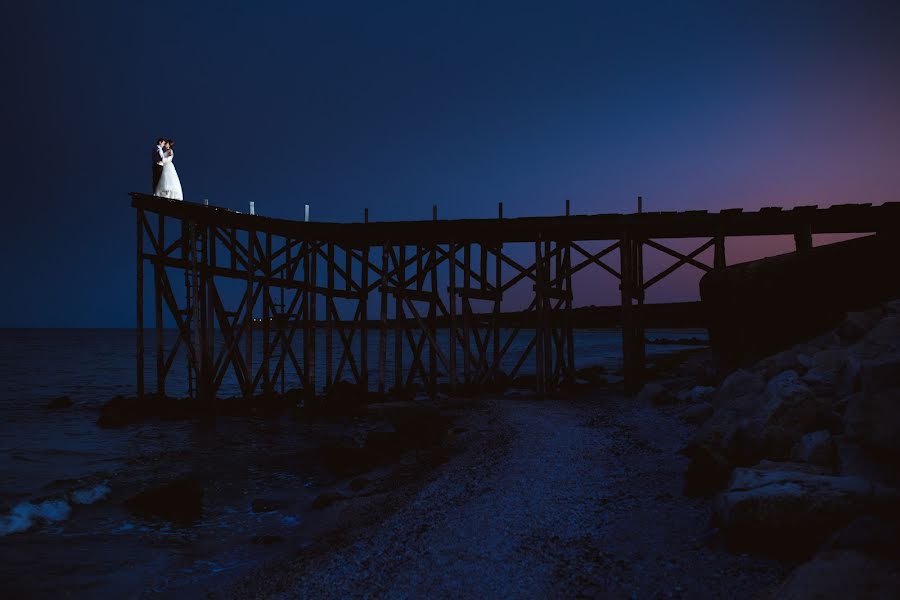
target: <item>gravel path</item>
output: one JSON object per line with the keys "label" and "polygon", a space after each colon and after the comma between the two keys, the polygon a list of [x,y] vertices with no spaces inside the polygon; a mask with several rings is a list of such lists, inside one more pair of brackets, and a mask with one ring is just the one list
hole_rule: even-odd
{"label": "gravel path", "polygon": [[676,418],[677,409],[644,406],[611,394],[588,401],[500,399],[488,402],[490,417],[482,430],[464,434],[460,442],[469,448],[435,471],[404,505],[379,524],[353,534],[349,543],[298,561],[280,598],[367,597],[406,598],[534,598],[538,597],[733,598],[755,597],[771,589],[784,575],[784,566],[763,559],[731,555],[720,548],[708,525],[709,499],[687,499],[680,493],[686,461],[676,453],[691,431]]}

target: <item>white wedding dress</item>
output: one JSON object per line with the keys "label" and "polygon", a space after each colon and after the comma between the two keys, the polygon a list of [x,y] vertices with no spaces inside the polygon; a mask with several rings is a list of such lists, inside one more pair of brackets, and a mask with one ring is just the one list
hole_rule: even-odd
{"label": "white wedding dress", "polygon": [[183,200],[183,193],[181,184],[173,162],[174,152],[171,156],[166,156],[162,159],[163,167],[161,175],[155,191],[155,195],[172,199]]}

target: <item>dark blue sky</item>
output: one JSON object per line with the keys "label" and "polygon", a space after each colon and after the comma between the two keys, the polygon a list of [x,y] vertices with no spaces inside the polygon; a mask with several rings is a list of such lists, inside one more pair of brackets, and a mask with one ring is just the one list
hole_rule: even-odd
{"label": "dark blue sky", "polygon": [[[132,326],[134,316],[134,216],[126,192],[149,191],[148,151],[159,134],[177,139],[177,164],[187,197],[241,209],[252,199],[261,213],[289,218],[302,215],[302,204],[311,203],[314,220],[357,221],[368,206],[374,219],[427,218],[436,202],[442,217],[493,216],[501,199],[509,216],[559,214],[568,196],[576,212],[631,211],[639,193],[653,210],[900,201],[900,3],[757,2],[501,3],[475,2],[329,3],[269,2],[26,2],[5,7],[4,65],[5,137],[2,153],[5,214],[0,225],[3,291],[0,295],[0,326]],[[694,297],[696,278],[659,286],[658,301]],[[772,250],[758,244],[746,253]]]}

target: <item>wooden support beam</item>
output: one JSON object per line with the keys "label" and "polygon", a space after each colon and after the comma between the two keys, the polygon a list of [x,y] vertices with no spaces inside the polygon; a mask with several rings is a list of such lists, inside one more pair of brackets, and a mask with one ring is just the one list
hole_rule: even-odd
{"label": "wooden support beam", "polygon": [[144,397],[144,317],[143,312],[144,280],[143,265],[144,211],[140,209],[136,211],[137,228],[136,249],[137,253],[136,266],[136,360],[137,398],[142,401]]}
{"label": "wooden support beam", "polygon": [[334,243],[326,243],[327,253],[327,279],[326,288],[328,293],[325,298],[326,310],[325,364],[325,386],[330,387],[335,383],[333,376],[333,333],[334,327],[333,314],[336,310],[332,294],[335,290],[335,253]]}

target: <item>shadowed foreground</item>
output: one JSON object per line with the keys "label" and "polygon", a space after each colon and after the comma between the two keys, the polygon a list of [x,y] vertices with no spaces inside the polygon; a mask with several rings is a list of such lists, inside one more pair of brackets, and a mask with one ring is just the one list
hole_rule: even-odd
{"label": "shadowed foreground", "polygon": [[[226,594],[244,597],[560,597],[751,597],[771,589],[783,577],[783,567],[769,560],[725,553],[710,534],[708,501],[682,496],[685,459],[677,454],[691,430],[677,419],[674,408],[663,409],[610,394],[587,401],[503,399],[489,402],[480,430],[460,434],[465,450],[443,466],[384,519],[356,530],[350,525],[338,541],[303,550],[295,560],[265,568]],[[348,524],[353,519],[350,507],[337,505],[327,510],[347,511]]]}

